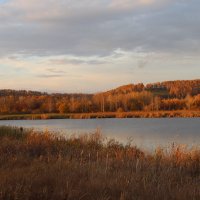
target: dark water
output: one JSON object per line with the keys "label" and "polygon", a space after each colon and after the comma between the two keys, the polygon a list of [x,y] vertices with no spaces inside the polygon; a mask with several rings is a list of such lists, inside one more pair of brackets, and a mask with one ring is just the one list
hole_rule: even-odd
{"label": "dark water", "polygon": [[180,144],[185,144],[189,146],[200,146],[200,118],[173,118],[169,119],[163,118],[165,119],[91,119],[77,120],[73,119],[45,120],[40,120],[0,121],[0,125],[22,126],[28,128],[33,128],[36,130],[47,130],[54,131],[69,135],[76,134],[90,133],[95,132],[97,128],[101,130],[101,132],[104,136],[113,138],[121,142],[127,143],[131,138],[135,144],[139,147],[150,149],[154,148],[156,146],[161,146],[168,147],[174,142]]}

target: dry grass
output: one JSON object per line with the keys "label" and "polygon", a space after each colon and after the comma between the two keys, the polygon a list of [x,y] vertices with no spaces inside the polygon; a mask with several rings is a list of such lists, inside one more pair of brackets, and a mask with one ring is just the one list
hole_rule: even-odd
{"label": "dry grass", "polygon": [[82,119],[111,118],[173,118],[171,117],[189,118],[200,117],[200,110],[176,110],[172,111],[143,111],[123,112],[108,112],[88,113],[78,113],[60,114],[56,113],[36,114],[26,114],[6,115],[0,115],[0,120],[28,120],[49,119]]}
{"label": "dry grass", "polygon": [[57,137],[47,132],[43,133],[35,133],[17,128],[1,127],[0,130],[0,199],[11,200],[40,200],[38,199],[47,200],[65,200],[88,200],[92,199],[97,200],[138,200],[165,199],[196,200],[200,199],[200,150],[196,148],[188,150],[183,146],[173,146],[167,153],[161,148],[157,148],[153,154],[145,153],[133,146],[129,145],[124,146],[113,140],[104,142],[100,133],[98,132],[94,134],[68,138]]}

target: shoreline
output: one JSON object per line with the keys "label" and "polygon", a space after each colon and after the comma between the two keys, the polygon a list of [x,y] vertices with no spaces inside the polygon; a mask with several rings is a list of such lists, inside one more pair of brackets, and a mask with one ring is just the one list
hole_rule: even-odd
{"label": "shoreline", "polygon": [[77,137],[65,138],[57,136],[50,132],[32,132],[29,130],[23,130],[19,128],[4,127],[0,127],[0,151],[1,155],[0,164],[0,189],[1,199],[9,199],[34,200],[47,199],[51,200],[56,199],[83,199],[87,200],[92,199],[129,200],[136,196],[134,199],[175,199],[179,200],[200,199],[200,193],[199,183],[200,171],[199,165],[200,157],[200,148],[195,148],[189,149],[181,145],[174,145],[167,151],[158,146],[154,152],[150,153],[143,151],[135,145],[123,145],[116,141],[111,139],[105,143],[100,133],[98,132]]}
{"label": "shoreline", "polygon": [[120,118],[196,118],[200,117],[200,110],[198,111],[192,111],[180,110],[178,111],[147,111],[149,112],[144,111],[124,112],[114,112],[94,113],[72,113],[64,114],[54,113],[34,114],[10,114],[0,115],[0,120],[30,120],[59,119],[93,119]]}

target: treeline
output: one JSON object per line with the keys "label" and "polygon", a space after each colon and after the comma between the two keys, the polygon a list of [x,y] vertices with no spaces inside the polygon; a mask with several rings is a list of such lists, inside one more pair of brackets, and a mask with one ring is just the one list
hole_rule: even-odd
{"label": "treeline", "polygon": [[171,81],[159,83],[149,84],[145,86],[141,83],[136,85],[132,84],[120,87],[116,89],[101,93],[95,94],[52,94],[30,91],[0,90],[0,114],[20,114],[60,113],[82,113],[105,112],[122,112],[139,111],[180,110],[200,110],[200,80],[193,80],[191,81]]}
{"label": "treeline", "polygon": [[4,90],[0,90],[0,96],[36,96],[47,95],[47,93],[37,92],[39,91],[33,91],[19,90],[3,89]]}

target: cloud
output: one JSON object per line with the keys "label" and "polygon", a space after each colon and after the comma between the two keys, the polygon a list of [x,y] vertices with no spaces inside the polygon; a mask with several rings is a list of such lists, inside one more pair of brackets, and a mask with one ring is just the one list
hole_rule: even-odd
{"label": "cloud", "polygon": [[147,66],[148,62],[147,60],[141,60],[139,61],[138,62],[138,68],[142,69]]}
{"label": "cloud", "polygon": [[[160,2],[156,0],[134,0],[136,1],[130,0],[112,0],[110,6],[115,9],[130,9],[141,6],[145,6],[149,5]],[[160,0],[161,2],[164,0]]]}
{"label": "cloud", "polygon": [[76,65],[101,65],[109,62],[104,58],[100,58],[96,57],[97,58],[80,57],[75,57],[73,58],[55,58],[50,60],[49,62],[54,65],[65,65],[69,64]]}
{"label": "cloud", "polygon": [[[73,56],[60,55],[40,57],[27,57],[15,55],[16,59],[4,58],[0,58],[0,68],[3,75],[0,80],[1,87],[4,88],[41,90],[42,91],[67,92],[94,92],[107,90],[124,84],[144,82],[145,83],[165,80],[182,79],[194,79],[200,77],[199,65],[200,63],[199,56],[178,56],[174,54],[150,53],[126,51],[121,49],[117,49],[111,53],[113,54],[103,57]],[[97,65],[93,65],[82,63],[77,64],[65,63],[53,63],[50,61],[55,60],[57,61],[65,59],[71,59],[71,58],[79,60],[86,60],[88,59],[101,61],[102,60],[105,64]]]}
{"label": "cloud", "polygon": [[35,77],[44,78],[59,78],[64,76],[65,75],[57,74],[40,74]]}
{"label": "cloud", "polygon": [[67,73],[63,70],[60,70],[56,68],[47,68],[46,70],[49,72],[59,74],[64,74]]}
{"label": "cloud", "polygon": [[[179,73],[176,75],[173,68],[177,69],[184,74],[190,74],[190,78],[199,75],[200,33],[200,16],[199,12],[200,4],[200,0],[96,0],[45,0],[41,1],[37,0],[10,0],[0,4],[0,70],[8,80],[0,83],[3,85],[7,84],[14,85],[23,79],[25,85],[48,87],[60,88],[64,85],[70,85],[71,88],[79,88],[80,84],[84,88],[101,88],[109,84],[106,88],[113,87],[117,79],[118,85],[134,81],[141,82],[142,77],[150,82],[157,77],[157,79],[168,79],[166,74],[171,78],[178,78]],[[48,81],[56,77],[56,81]],[[38,78],[44,79],[38,82]]]}
{"label": "cloud", "polygon": [[200,2],[197,0],[185,1],[187,0],[138,0],[134,1],[126,0],[125,1],[119,0],[111,1],[101,0],[84,0],[80,1],[76,0],[72,1],[50,0],[38,1],[40,0],[11,0],[6,3],[0,5],[0,55],[11,55],[15,53],[40,56],[55,55],[77,55],[88,56],[97,55],[104,56],[108,55],[116,49],[119,48],[129,51],[134,51],[138,49],[142,51],[149,52],[159,51],[166,52],[195,52],[199,51],[200,37],[198,33],[200,28],[199,26],[200,20],[199,12]]}

